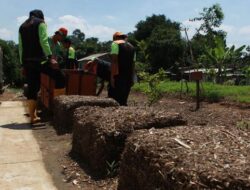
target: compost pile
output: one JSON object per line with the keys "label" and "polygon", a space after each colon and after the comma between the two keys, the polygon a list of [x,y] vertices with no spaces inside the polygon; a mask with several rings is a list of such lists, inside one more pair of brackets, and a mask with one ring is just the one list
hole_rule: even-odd
{"label": "compost pile", "polygon": [[163,189],[240,189],[250,189],[250,141],[249,137],[250,133],[249,129],[230,128],[221,126],[211,127],[186,126],[164,129],[156,129],[136,131],[128,138],[122,158],[120,168],[119,185],[118,190],[135,189],[140,190]]}
{"label": "compost pile", "polygon": [[142,129],[159,128],[180,125],[185,125],[186,121],[182,118],[180,114],[174,112],[170,113],[165,111],[159,111],[149,108],[127,107],[109,107],[105,108],[95,107],[81,107],[76,109],[74,115],[73,138],[73,143],[72,147],[73,151],[81,155],[81,156],[89,165],[92,170],[100,175],[107,175],[107,166],[111,163],[118,162],[121,154],[124,148],[125,141],[128,135],[132,133],[133,131]]}
{"label": "compost pile", "polygon": [[101,107],[118,106],[118,104],[115,100],[108,98],[104,98],[89,96],[83,96],[75,95],[67,96],[63,95],[65,96],[60,96],[55,98],[54,103],[54,116],[53,120],[54,122],[54,126],[57,131],[58,134],[62,134],[67,133],[72,131],[73,119],[73,114],[75,109],[82,106],[97,106]]}

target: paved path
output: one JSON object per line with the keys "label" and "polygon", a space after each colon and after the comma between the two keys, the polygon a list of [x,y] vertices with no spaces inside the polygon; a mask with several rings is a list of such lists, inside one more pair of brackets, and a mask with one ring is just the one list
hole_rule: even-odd
{"label": "paved path", "polygon": [[48,173],[47,173],[42,159],[42,155],[37,142],[33,136],[32,131],[27,123],[27,118],[24,116],[25,110],[22,102],[2,102],[0,105],[0,189],[3,190],[57,190],[53,184],[52,179]]}

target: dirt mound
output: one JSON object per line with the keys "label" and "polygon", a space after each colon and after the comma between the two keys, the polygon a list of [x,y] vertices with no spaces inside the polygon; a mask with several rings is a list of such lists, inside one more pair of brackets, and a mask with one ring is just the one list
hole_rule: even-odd
{"label": "dirt mound", "polygon": [[164,189],[242,189],[250,189],[250,142],[249,137],[250,133],[249,129],[241,130],[237,128],[228,128],[222,126],[210,127],[197,127],[186,126],[165,129],[149,130],[143,130],[137,131],[127,139],[126,147],[122,156],[120,171],[118,190],[136,189],[139,190]]}
{"label": "dirt mound", "polygon": [[64,134],[72,131],[73,119],[73,113],[76,108],[83,106],[96,106],[105,107],[114,106],[118,106],[118,103],[112,99],[108,98],[104,98],[89,96],[83,96],[75,95],[67,96],[63,95],[65,96],[60,96],[55,98],[54,103],[54,107],[53,114],[54,112],[53,122],[54,126],[57,131],[58,134]]}
{"label": "dirt mound", "polygon": [[86,161],[93,172],[101,176],[107,175],[107,169],[112,170],[113,173],[122,153],[127,136],[136,130],[143,129],[149,129],[153,127],[158,128],[162,128],[170,126],[185,125],[186,121],[177,113],[171,113],[164,111],[156,111],[150,108],[126,107],[117,107],[119,108],[111,107],[106,108],[94,107],[83,107],[76,109],[74,116],[73,141],[72,150],[80,155]]}

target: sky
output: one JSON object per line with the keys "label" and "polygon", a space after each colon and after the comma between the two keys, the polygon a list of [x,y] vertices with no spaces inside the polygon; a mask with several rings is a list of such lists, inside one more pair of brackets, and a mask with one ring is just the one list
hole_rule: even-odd
{"label": "sky", "polygon": [[242,45],[250,45],[250,25],[249,14],[250,0],[242,0],[238,1],[232,0],[149,0],[126,0],[122,1],[116,0],[34,0],[0,0],[0,38],[6,40],[13,40],[17,43],[18,29],[21,24],[28,16],[30,11],[34,9],[41,9],[44,13],[46,22],[48,26],[48,32],[50,36],[60,27],[67,27],[70,35],[76,29],[80,29],[88,37],[96,37],[101,41],[107,41],[112,39],[112,34],[117,31],[121,31],[125,33],[132,32],[136,29],[135,27],[138,22],[153,14],[164,14],[169,19],[180,23],[184,26],[188,28],[188,34],[190,38],[195,34],[195,28],[199,27],[199,23],[190,22],[189,19],[199,16],[204,7],[209,7],[218,2],[221,6],[225,17],[221,29],[227,32],[227,46],[235,45],[238,47]]}

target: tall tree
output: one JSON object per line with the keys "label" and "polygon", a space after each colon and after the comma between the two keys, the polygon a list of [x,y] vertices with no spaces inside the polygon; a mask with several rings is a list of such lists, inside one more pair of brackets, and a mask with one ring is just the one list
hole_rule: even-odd
{"label": "tall tree", "polygon": [[165,15],[157,15],[153,14],[152,16],[146,18],[146,19],[144,22],[143,20],[138,22],[135,27],[136,27],[137,30],[134,33],[136,40],[138,40],[139,41],[148,39],[151,35],[151,34],[154,29],[155,28],[160,25],[165,25],[167,21]]}
{"label": "tall tree", "polygon": [[[145,58],[142,58],[141,55],[147,55],[149,61],[150,67],[152,72],[157,72],[161,67],[165,69],[171,68],[175,65],[175,61],[182,55],[182,42],[180,30],[180,24],[176,22],[171,21],[170,19],[166,19],[165,15],[152,15],[151,17],[147,17],[146,20],[138,22],[136,26],[137,31],[134,31],[134,37],[138,42],[142,41],[147,49],[145,54],[145,50],[139,49],[139,62],[145,61]],[[139,44],[141,43],[136,43]]]}
{"label": "tall tree", "polygon": [[183,45],[180,31],[176,30],[175,28],[171,28],[165,25],[166,26],[159,26],[154,29],[148,42],[148,47],[149,59],[151,64],[151,68],[153,72],[157,72],[160,68],[167,69],[171,69],[171,70],[176,72],[177,66],[175,63],[182,55],[183,53]]}
{"label": "tall tree", "polygon": [[200,62],[205,62],[206,65],[207,60],[203,60],[207,58],[206,53],[207,49],[216,48],[216,42],[215,38],[219,37],[223,39],[225,46],[226,44],[226,32],[218,29],[221,25],[224,18],[224,14],[220,5],[218,4],[211,5],[213,6],[207,8],[207,7],[203,8],[203,12],[199,13],[200,16],[189,20],[194,21],[201,21],[201,23],[200,27],[196,29],[198,31],[197,32],[193,37],[191,41],[194,57],[197,63]]}
{"label": "tall tree", "polygon": [[200,13],[200,17],[196,17],[193,19],[190,20],[193,21],[202,21],[202,23],[200,27],[198,29],[198,33],[202,32],[206,34],[217,34],[217,33],[216,29],[220,27],[224,18],[224,14],[220,5],[221,4],[215,4],[208,8],[203,8],[203,12]]}

